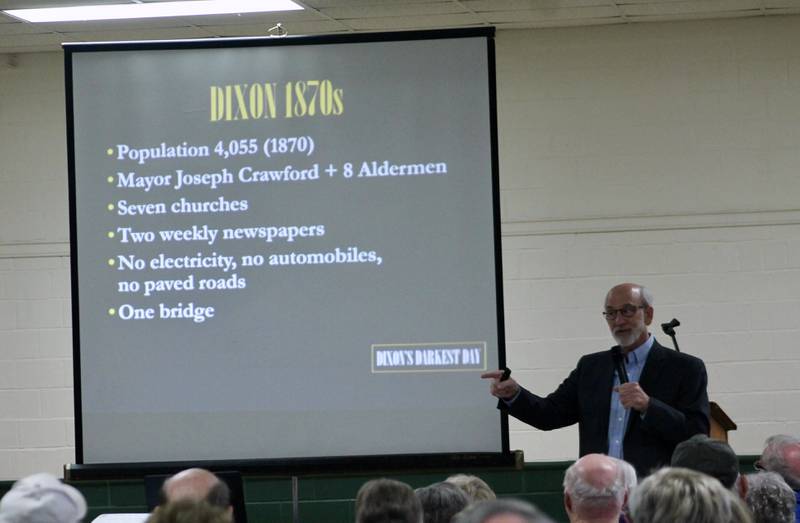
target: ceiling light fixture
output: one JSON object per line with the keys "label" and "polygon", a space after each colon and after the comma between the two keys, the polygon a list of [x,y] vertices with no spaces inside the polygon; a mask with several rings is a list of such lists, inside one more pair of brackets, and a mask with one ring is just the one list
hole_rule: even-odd
{"label": "ceiling light fixture", "polygon": [[143,3],[103,5],[88,5],[68,7],[50,8],[14,9],[2,11],[11,16],[30,22],[38,23],[122,19],[131,19],[193,16],[219,14],[231,14],[299,10],[304,8],[290,0],[193,0],[189,1],[174,1]]}

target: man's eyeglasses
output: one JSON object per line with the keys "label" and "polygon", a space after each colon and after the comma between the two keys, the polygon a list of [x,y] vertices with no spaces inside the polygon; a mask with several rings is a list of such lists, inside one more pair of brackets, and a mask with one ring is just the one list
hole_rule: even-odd
{"label": "man's eyeglasses", "polygon": [[634,316],[639,309],[643,309],[647,308],[647,305],[642,305],[636,306],[631,304],[627,304],[622,307],[618,309],[607,309],[602,313],[607,320],[615,320],[618,314],[625,318],[630,318]]}

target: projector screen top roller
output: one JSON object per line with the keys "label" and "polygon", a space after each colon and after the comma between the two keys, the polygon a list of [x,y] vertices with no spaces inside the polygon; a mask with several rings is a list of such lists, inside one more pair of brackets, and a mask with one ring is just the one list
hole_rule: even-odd
{"label": "projector screen top roller", "polygon": [[77,462],[85,465],[441,454],[507,453],[507,429],[479,374],[504,363],[498,222],[493,33],[486,30],[351,37],[67,45],[66,53],[75,362]]}

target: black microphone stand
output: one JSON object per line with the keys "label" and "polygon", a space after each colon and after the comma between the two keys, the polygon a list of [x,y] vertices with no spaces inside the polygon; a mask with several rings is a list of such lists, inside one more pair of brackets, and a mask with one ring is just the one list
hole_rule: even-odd
{"label": "black microphone stand", "polygon": [[677,352],[680,352],[676,337],[675,327],[680,326],[680,322],[674,317],[670,322],[661,324],[663,332],[671,337],[674,347]]}

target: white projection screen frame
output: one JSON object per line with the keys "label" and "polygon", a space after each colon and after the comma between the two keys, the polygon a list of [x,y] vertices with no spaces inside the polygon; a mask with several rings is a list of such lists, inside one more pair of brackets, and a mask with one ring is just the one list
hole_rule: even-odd
{"label": "white projection screen frame", "polygon": [[508,464],[509,460],[507,418],[497,410],[479,373],[505,365],[502,303],[493,27],[478,29],[291,38],[65,44],[76,418],[76,470],[91,474],[191,463],[207,463],[259,469],[349,465]]}

